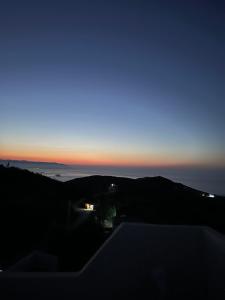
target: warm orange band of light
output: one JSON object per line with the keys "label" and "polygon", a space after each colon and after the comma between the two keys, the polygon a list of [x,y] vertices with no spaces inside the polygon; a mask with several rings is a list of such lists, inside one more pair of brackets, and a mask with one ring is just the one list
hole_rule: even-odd
{"label": "warm orange band of light", "polygon": [[0,159],[9,160],[28,160],[32,161],[53,162],[68,164],[89,165],[111,166],[154,167],[164,167],[189,166],[204,165],[204,161],[197,163],[190,158],[185,158],[174,155],[149,153],[141,155],[140,153],[110,153],[85,151],[81,153],[76,151],[60,149],[36,149],[32,148],[24,150],[24,148],[18,148],[18,146],[15,150],[9,149],[0,150]]}
{"label": "warm orange band of light", "polygon": [[93,165],[124,166],[149,166],[147,165],[156,166],[163,166],[172,164],[167,161],[157,158],[147,159],[135,157],[130,157],[126,158],[121,155],[120,159],[117,155],[107,154],[90,154],[90,153],[82,155],[80,154],[69,155],[64,153],[58,154],[57,155],[53,153],[49,154],[36,153],[13,153],[13,151],[5,153],[0,152],[0,159],[9,160],[26,160],[48,162],[54,162],[68,164],[89,165]]}

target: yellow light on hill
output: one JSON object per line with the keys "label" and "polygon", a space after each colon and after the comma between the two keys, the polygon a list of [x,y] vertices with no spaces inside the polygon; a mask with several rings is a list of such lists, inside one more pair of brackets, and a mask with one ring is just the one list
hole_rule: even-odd
{"label": "yellow light on hill", "polygon": [[94,210],[94,205],[93,204],[85,203],[85,209],[88,210]]}

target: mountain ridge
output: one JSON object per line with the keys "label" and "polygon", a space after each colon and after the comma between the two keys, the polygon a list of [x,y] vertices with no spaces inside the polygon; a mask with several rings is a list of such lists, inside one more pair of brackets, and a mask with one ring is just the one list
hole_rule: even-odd
{"label": "mountain ridge", "polygon": [[14,160],[8,159],[10,160],[4,159],[0,159],[0,164],[5,164],[5,165],[9,163],[13,164],[17,163],[15,164],[33,164],[46,165],[50,165],[63,166],[65,167],[69,165],[67,165],[62,163],[52,162],[35,161],[25,160]]}

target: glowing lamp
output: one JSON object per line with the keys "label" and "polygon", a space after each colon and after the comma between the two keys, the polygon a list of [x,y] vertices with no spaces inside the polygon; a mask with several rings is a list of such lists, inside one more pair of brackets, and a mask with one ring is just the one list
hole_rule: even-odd
{"label": "glowing lamp", "polygon": [[88,210],[94,210],[94,205],[93,204],[85,203],[85,209]]}
{"label": "glowing lamp", "polygon": [[215,198],[215,195],[211,194],[209,194],[208,197],[211,198]]}

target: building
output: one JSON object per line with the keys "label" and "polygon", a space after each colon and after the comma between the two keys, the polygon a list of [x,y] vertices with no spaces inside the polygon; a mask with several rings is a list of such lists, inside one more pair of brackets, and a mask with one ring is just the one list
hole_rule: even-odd
{"label": "building", "polygon": [[206,299],[225,299],[225,237],[217,232],[207,227],[197,226],[177,226],[155,225],[132,223],[122,223],[80,272],[76,273],[30,273],[0,272],[0,292],[3,299],[105,299]]}

